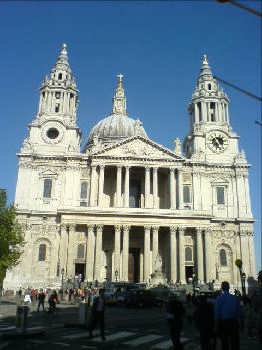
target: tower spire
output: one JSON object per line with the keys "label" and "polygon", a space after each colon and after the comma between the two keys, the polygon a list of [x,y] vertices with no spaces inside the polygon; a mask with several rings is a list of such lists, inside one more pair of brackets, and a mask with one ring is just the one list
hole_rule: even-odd
{"label": "tower spire", "polygon": [[209,79],[213,77],[210,66],[209,67],[208,59],[206,54],[204,54],[202,58],[202,65],[200,71],[199,78],[205,79],[205,78]]}
{"label": "tower spire", "polygon": [[41,85],[40,90],[41,91],[40,96],[39,110],[38,115],[55,115],[61,118],[68,118],[73,125],[76,120],[76,112],[78,101],[78,92],[74,77],[71,69],[69,63],[67,49],[67,45],[62,43],[62,47],[59,54],[55,64],[51,70],[50,75],[45,78]]}
{"label": "tower spire", "polygon": [[115,114],[127,115],[126,106],[126,101],[125,92],[123,86],[123,77],[124,77],[121,73],[117,75],[117,85],[113,98],[113,105],[112,112]]}

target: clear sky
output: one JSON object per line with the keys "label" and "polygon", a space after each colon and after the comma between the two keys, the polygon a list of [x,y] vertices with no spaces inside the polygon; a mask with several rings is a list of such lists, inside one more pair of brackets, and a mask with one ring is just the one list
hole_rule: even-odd
{"label": "clear sky", "polygon": [[[141,119],[150,138],[168,147],[174,147],[172,142],[178,135],[182,140],[190,128],[187,107],[191,97],[199,71],[202,54],[207,53],[214,74],[256,94],[261,96],[261,22],[259,18],[229,4],[220,4],[212,0],[206,1],[138,1],[92,2],[88,1],[0,2],[0,109],[1,115],[0,144],[1,160],[0,187],[7,189],[10,202],[14,199],[17,171],[16,153],[27,135],[27,126],[36,114],[38,102],[38,89],[43,78],[50,70],[56,59],[63,41],[68,44],[69,58],[80,92],[80,104],[78,114],[79,125],[85,137],[93,125],[111,111],[111,100],[117,72],[125,74],[124,83],[126,90],[129,116]],[[257,266],[261,267],[261,128],[253,122],[261,117],[260,103],[228,87],[223,86],[231,100],[230,111],[232,128],[240,135],[240,147],[245,150],[248,160],[252,166],[250,173],[250,179],[253,213],[257,221],[255,225],[257,260]],[[250,7],[259,8],[259,1],[246,1]]]}

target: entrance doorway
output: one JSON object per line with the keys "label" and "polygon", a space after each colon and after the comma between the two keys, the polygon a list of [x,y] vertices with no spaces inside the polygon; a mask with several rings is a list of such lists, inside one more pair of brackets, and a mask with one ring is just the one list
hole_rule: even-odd
{"label": "entrance doorway", "polygon": [[185,267],[186,271],[186,279],[187,283],[189,278],[193,278],[194,268],[193,266],[187,266]]}
{"label": "entrance doorway", "polygon": [[130,182],[130,186],[129,201],[129,207],[132,208],[137,208],[141,207],[140,203],[141,193],[141,186],[140,181],[136,179],[132,179]]}
{"label": "entrance doorway", "polygon": [[138,248],[131,248],[129,251],[128,270],[128,281],[136,283],[139,282],[139,267],[140,249]]}
{"label": "entrance doorway", "polygon": [[79,276],[81,273],[81,281],[84,281],[85,277],[85,264],[83,263],[76,263],[75,266],[75,276]]}

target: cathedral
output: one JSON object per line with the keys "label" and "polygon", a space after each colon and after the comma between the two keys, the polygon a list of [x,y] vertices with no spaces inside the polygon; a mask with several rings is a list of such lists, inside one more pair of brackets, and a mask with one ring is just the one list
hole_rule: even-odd
{"label": "cathedral", "polygon": [[186,284],[194,277],[201,283],[229,281],[232,286],[240,286],[239,272],[235,264],[236,259],[241,259],[247,278],[255,277],[254,237],[248,178],[249,165],[244,152],[239,150],[239,137],[230,125],[229,98],[214,78],[206,56],[204,55],[194,91],[188,109],[190,128],[182,143],[177,137],[173,151],[151,140],[140,120],[131,118],[128,114],[122,73],[118,75],[112,101],[112,111],[92,128],[82,148],[80,144],[82,135],[77,123],[78,89],[68,61],[67,46],[64,44],[50,75],[46,76],[41,85],[38,112],[29,126],[28,134],[18,154],[18,173],[15,200],[18,220],[22,227],[26,242],[20,263],[6,274],[4,289],[16,289],[20,287],[59,287],[62,280],[73,280],[76,276],[85,282],[123,281],[151,283],[153,274],[160,271],[166,282]]}

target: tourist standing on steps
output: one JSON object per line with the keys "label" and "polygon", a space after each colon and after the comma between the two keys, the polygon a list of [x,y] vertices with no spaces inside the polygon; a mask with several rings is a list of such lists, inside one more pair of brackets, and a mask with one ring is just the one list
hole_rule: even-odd
{"label": "tourist standing on steps", "polygon": [[221,285],[222,292],[217,298],[215,304],[215,313],[216,329],[219,336],[221,340],[222,350],[239,350],[240,346],[239,341],[239,330],[240,308],[240,301],[238,297],[229,293],[230,286],[228,282],[224,281]]}
{"label": "tourist standing on steps", "polygon": [[90,324],[89,327],[88,326],[90,338],[94,337],[92,333],[98,323],[102,340],[105,340],[104,327],[104,318],[105,304],[104,293],[104,289],[100,289],[99,292],[99,296],[94,299],[91,311],[91,315]]}
{"label": "tourist standing on steps", "polygon": [[37,312],[39,312],[40,308],[41,305],[42,307],[43,312],[44,310],[45,294],[43,290],[44,289],[40,289],[40,293],[38,295],[38,303]]}
{"label": "tourist standing on steps", "polygon": [[181,302],[175,296],[170,296],[166,305],[166,316],[168,324],[171,339],[175,350],[183,350],[183,346],[180,340],[185,312],[185,310]]}

